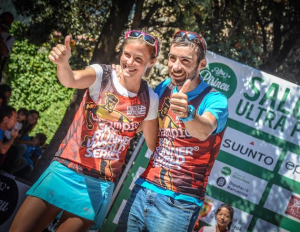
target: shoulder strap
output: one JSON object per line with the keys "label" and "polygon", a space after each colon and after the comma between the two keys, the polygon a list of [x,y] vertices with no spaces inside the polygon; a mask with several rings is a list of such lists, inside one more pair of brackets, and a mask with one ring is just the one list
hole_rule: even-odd
{"label": "shoulder strap", "polygon": [[112,70],[111,65],[100,64],[101,68],[102,66],[103,72],[102,81],[100,91],[101,93],[104,90],[108,83],[111,77],[111,74]]}
{"label": "shoulder strap", "polygon": [[190,101],[192,105],[197,106],[197,110],[198,109],[201,103],[207,94],[214,92],[216,92],[218,91],[210,86],[207,86],[199,95],[192,100]]}

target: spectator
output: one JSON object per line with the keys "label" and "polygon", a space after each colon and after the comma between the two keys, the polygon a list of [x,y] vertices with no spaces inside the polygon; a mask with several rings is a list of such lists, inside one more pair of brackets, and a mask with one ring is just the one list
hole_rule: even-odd
{"label": "spectator", "polygon": [[15,38],[9,34],[9,30],[13,21],[14,21],[14,16],[9,12],[3,12],[0,16],[0,63],[0,83],[2,79],[2,72],[6,62],[7,58],[10,54],[15,40]]}
{"label": "spectator", "polygon": [[[13,127],[19,132],[22,128],[25,123],[26,123],[29,112],[26,108],[22,108],[18,110],[17,115],[17,122],[15,126]],[[11,137],[11,131],[7,130],[3,133],[5,133],[5,137],[8,139],[12,138]]]}
{"label": "spectator", "polygon": [[6,84],[0,84],[0,94],[3,94],[5,97],[5,101],[2,102],[2,105],[7,105],[10,97],[11,95],[12,90],[10,86]]}
{"label": "spectator", "polygon": [[216,222],[217,220],[217,225],[215,226],[205,226],[200,229],[199,232],[230,232],[230,229],[232,224],[234,212],[233,208],[229,205],[227,204],[223,204],[219,206],[215,214]]}
{"label": "spectator", "polygon": [[23,178],[27,178],[28,176],[37,164],[42,155],[42,147],[45,143],[47,139],[46,135],[42,133],[37,133],[33,139],[33,140],[36,145],[28,145],[26,153],[20,158],[24,161],[20,162],[25,165],[19,168],[15,168],[11,173],[15,175]]}
{"label": "spectator", "polygon": [[6,103],[6,98],[4,94],[2,93],[0,93],[0,106],[4,105],[8,105]]}
{"label": "spectator", "polygon": [[12,145],[14,140],[18,135],[18,134],[17,130],[13,130],[11,136],[12,134],[12,139],[6,139],[4,136],[4,131],[7,130],[12,130],[16,123],[17,122],[16,111],[13,107],[7,106],[1,106],[0,109],[0,165],[3,164],[6,157],[6,154],[9,149]]}
{"label": "spectator", "polygon": [[30,141],[30,137],[29,137],[28,133],[32,131],[37,123],[39,118],[39,112],[35,110],[30,110],[28,113],[27,121],[24,124],[24,125],[20,131],[18,138],[16,141],[16,144],[22,144],[35,145],[33,141]]}
{"label": "spectator", "polygon": [[28,114],[27,120],[21,130],[20,130],[18,138],[16,138],[14,142],[14,146],[13,146],[8,150],[7,155],[3,169],[7,172],[11,173],[21,169],[25,167],[27,165],[26,164],[22,158],[22,156],[26,153],[28,144],[29,145],[33,145],[34,146],[36,145],[36,141],[30,140],[29,134],[28,133],[33,130],[33,129],[37,123],[37,121],[39,117],[39,113],[35,110],[30,110]]}

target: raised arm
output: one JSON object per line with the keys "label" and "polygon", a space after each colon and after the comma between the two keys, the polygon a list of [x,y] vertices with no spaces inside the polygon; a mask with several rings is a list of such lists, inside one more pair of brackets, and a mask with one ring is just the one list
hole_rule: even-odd
{"label": "raised arm", "polygon": [[[192,136],[197,138],[202,141],[206,140],[213,132],[217,127],[217,120],[215,116],[209,112],[206,112],[201,115],[200,115],[196,113],[194,120],[189,121],[185,122],[185,128],[189,133]],[[190,80],[187,80],[182,87],[178,93],[173,94],[170,101],[171,105],[170,107],[174,114],[178,117],[186,118],[188,116],[189,112],[187,111],[188,107],[188,98],[186,94],[187,90],[188,89],[190,84]]]}
{"label": "raised arm", "polygon": [[57,65],[57,75],[59,80],[61,84],[65,86],[65,87],[72,88],[82,89],[87,88],[93,84],[96,79],[96,74],[93,68],[88,68],[84,70],[79,70],[73,71],[70,66],[69,64],[69,60],[71,56],[70,36],[65,37],[65,44],[57,44],[55,48],[54,46],[53,48],[49,55],[49,60],[53,63]]}

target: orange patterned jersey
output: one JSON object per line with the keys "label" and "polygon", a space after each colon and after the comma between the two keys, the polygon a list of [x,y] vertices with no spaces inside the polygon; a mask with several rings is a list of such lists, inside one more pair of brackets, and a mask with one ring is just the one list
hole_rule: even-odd
{"label": "orange patterned jersey", "polygon": [[110,66],[101,65],[104,71],[102,81],[98,102],[94,102],[89,95],[89,89],[85,93],[83,99],[72,123],[54,158],[56,160],[74,170],[96,178],[112,181],[116,181],[122,169],[125,159],[126,152],[135,133],[140,124],[147,115],[149,108],[149,95],[147,83],[143,80],[139,91],[136,97],[132,98],[120,95],[113,84]]}
{"label": "orange patterned jersey", "polygon": [[[170,106],[170,97],[173,91],[173,87],[170,83],[160,98],[158,118],[159,120],[159,140],[155,150],[145,171],[141,177],[151,183],[163,188],[176,192],[198,198],[202,200],[204,199],[205,191],[207,185],[209,174],[219,151],[224,130],[220,133],[208,137],[205,141],[201,141],[198,139],[191,136],[185,128],[185,124],[181,121],[169,110]],[[208,93],[215,91],[210,87],[208,87],[195,98],[189,102],[197,110],[203,99]]]}

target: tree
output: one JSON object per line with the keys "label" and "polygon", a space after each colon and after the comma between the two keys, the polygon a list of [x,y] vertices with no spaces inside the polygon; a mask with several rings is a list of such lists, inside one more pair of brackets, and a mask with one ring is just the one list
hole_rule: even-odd
{"label": "tree", "polygon": [[[293,67],[299,65],[300,23],[300,2],[296,0],[269,0],[265,1],[257,0],[223,0],[219,1],[206,1],[206,4],[198,5],[198,10],[193,13],[198,23],[196,28],[203,32],[208,42],[210,50],[229,58],[246,64],[271,74],[285,78],[293,82],[298,83],[296,78],[300,73],[300,71],[291,73],[289,67]],[[289,60],[288,57],[293,57],[293,60]],[[297,54],[294,53],[298,50]]]}
{"label": "tree", "polygon": [[[61,42],[66,34],[71,33],[76,41],[76,54],[73,58],[74,67],[82,68],[87,62],[113,63],[117,62],[124,30],[128,28],[141,28],[146,26],[161,39],[163,48],[158,62],[155,66],[150,79],[150,84],[155,85],[168,74],[166,67],[169,42],[176,28],[201,32],[208,42],[208,49],[221,55],[273,74],[288,78],[295,83],[300,71],[289,72],[289,67],[299,67],[299,53],[293,52],[299,50],[299,12],[300,8],[297,0],[205,0],[183,0],[179,1],[171,0],[132,0],[128,1],[116,0],[108,1],[92,0],[88,1],[46,0],[14,0],[16,6],[20,13],[26,13],[32,16],[31,35],[31,41],[40,44],[46,40],[53,39],[53,31],[61,32]],[[76,108],[79,104],[82,97],[83,91],[76,91],[62,123],[52,140],[45,154],[45,166],[49,163],[73,118]],[[37,178],[44,168],[44,166],[33,175],[33,180]],[[288,57],[296,57],[296,60],[289,60]],[[87,39],[78,39],[78,35]],[[41,30],[45,36],[40,36]]]}

